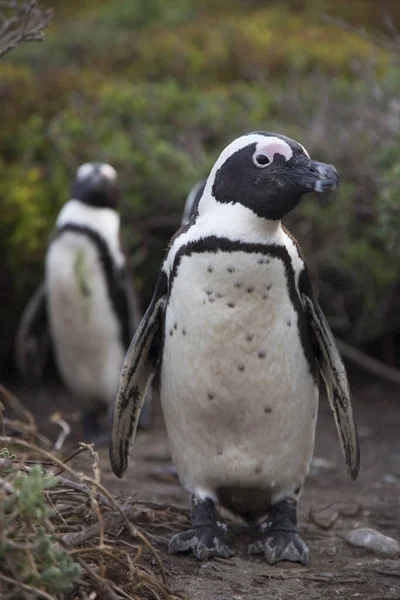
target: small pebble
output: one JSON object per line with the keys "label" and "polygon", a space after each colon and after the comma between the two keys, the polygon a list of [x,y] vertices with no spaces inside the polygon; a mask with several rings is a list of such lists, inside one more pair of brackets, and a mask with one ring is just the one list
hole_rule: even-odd
{"label": "small pebble", "polygon": [[320,457],[314,457],[312,460],[312,466],[316,468],[325,469],[331,469],[334,465],[332,462],[324,458]]}
{"label": "small pebble", "polygon": [[385,474],[382,478],[382,479],[385,483],[394,484],[398,483],[399,482],[399,478],[391,474]]}
{"label": "small pebble", "polygon": [[348,543],[353,546],[365,548],[379,554],[383,554],[389,556],[393,556],[399,553],[400,549],[399,543],[394,539],[385,535],[374,529],[370,528],[359,528],[349,532],[345,538]]}

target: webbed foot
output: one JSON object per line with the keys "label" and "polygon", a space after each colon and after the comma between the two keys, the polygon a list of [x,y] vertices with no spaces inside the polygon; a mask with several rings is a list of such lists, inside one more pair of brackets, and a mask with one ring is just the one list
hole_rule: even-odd
{"label": "webbed foot", "polygon": [[171,539],[169,543],[169,551],[171,554],[181,552],[191,552],[196,559],[201,560],[216,556],[226,558],[232,557],[233,553],[227,545],[225,540],[225,536],[227,528],[226,525],[217,520],[217,516],[214,502],[209,498],[201,500],[192,496],[192,528],[187,531],[175,534]]}
{"label": "webbed foot", "polygon": [[105,418],[97,408],[86,408],[82,410],[81,423],[82,425],[83,439],[85,443],[92,443],[98,446],[105,446],[109,444],[110,434],[110,426]]}
{"label": "webbed foot", "polygon": [[257,554],[264,554],[266,561],[270,564],[274,564],[280,561],[285,561],[298,562],[307,566],[309,563],[309,550],[298,534],[296,528],[297,519],[296,516],[296,506],[293,500],[286,499],[272,507],[270,514],[260,525],[260,530],[262,534],[261,539],[250,545],[247,552],[252,555]]}

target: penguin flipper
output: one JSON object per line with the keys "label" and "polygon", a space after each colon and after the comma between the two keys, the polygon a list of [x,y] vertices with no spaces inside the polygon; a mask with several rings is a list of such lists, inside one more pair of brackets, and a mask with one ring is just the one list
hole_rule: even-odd
{"label": "penguin flipper", "polygon": [[199,202],[204,191],[207,179],[205,179],[197,182],[192,188],[188,195],[186,200],[182,218],[181,225],[182,226],[186,225],[190,220],[193,215],[197,213],[198,207]]}
{"label": "penguin flipper", "polygon": [[46,295],[45,284],[41,283],[29,300],[22,314],[18,328],[15,343],[15,359],[18,370],[23,378],[27,380],[37,380],[41,378],[47,359],[50,343],[48,316],[46,304]]}
{"label": "penguin flipper", "polygon": [[354,416],[351,395],[346,370],[336,345],[334,337],[325,317],[314,296],[307,274],[303,270],[300,288],[303,305],[307,315],[313,339],[315,355],[318,361],[321,374],[325,382],[329,401],[334,414],[336,425],[348,471],[352,479],[357,479],[360,463],[360,451],[356,424]]}
{"label": "penguin flipper", "polygon": [[110,445],[110,460],[113,471],[118,477],[122,477],[128,465],[128,461],[147,389],[156,369],[160,357],[162,337],[163,316],[167,298],[168,280],[165,271],[161,270],[153,297],[150,305],[137,329],[126,355],[122,369],[113,411],[113,420]]}

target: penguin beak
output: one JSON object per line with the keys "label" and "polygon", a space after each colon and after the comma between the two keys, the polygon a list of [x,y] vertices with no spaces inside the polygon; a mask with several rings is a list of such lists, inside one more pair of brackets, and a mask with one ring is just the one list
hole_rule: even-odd
{"label": "penguin beak", "polygon": [[299,169],[300,183],[303,188],[307,191],[314,191],[320,193],[338,189],[340,181],[339,175],[336,169],[331,165],[311,160],[304,156],[298,164]]}
{"label": "penguin beak", "polygon": [[319,193],[323,193],[329,191],[337,190],[340,184],[340,180],[339,175],[336,169],[332,165],[328,165],[320,162],[312,161],[313,165],[313,169],[315,169],[317,176],[314,183],[314,191]]}

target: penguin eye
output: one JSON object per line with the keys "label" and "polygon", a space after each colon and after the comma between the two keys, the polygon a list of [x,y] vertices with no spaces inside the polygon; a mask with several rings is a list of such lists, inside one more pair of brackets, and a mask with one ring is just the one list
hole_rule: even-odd
{"label": "penguin eye", "polygon": [[257,153],[254,157],[254,161],[256,165],[257,166],[261,168],[268,166],[271,162],[270,158],[265,154],[263,153]]}

